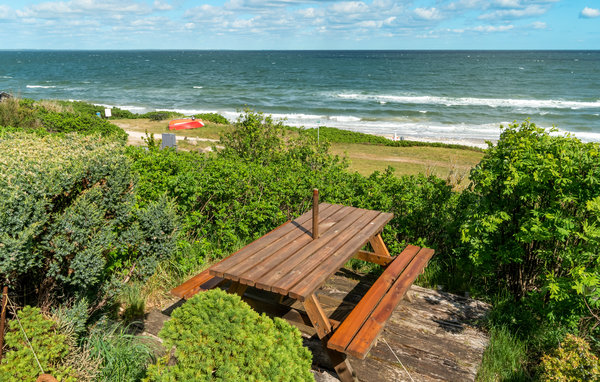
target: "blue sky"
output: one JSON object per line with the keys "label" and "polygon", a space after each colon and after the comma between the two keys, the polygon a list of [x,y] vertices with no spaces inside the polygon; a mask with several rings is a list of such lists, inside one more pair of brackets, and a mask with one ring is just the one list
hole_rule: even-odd
{"label": "blue sky", "polygon": [[12,1],[0,0],[0,49],[600,49],[600,0],[424,0],[414,1],[392,0],[363,0],[341,1],[317,0],[76,0],[52,1],[24,0]]}

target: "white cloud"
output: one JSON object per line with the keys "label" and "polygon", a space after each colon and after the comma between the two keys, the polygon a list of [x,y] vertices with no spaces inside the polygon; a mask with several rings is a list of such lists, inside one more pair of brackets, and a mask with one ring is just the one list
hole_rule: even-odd
{"label": "white cloud", "polygon": [[521,9],[513,9],[499,10],[489,13],[480,15],[478,18],[481,19],[507,19],[524,18],[542,15],[547,12],[548,8],[537,5],[531,5]]}
{"label": "white cloud", "polygon": [[413,11],[418,17],[419,18],[426,20],[436,20],[441,18],[441,14],[439,10],[437,8],[433,7],[434,8],[417,8]]}
{"label": "white cloud", "polygon": [[491,26],[490,26],[486,26],[479,26],[472,28],[472,30],[480,32],[503,32],[511,30],[514,28],[514,25]]}
{"label": "white cloud", "polygon": [[14,10],[8,6],[4,5],[0,5],[0,20],[5,19],[10,19],[14,18],[15,14]]}
{"label": "white cloud", "polygon": [[534,29],[547,29],[547,23],[538,21],[534,22],[533,21],[532,25]]}
{"label": "white cloud", "polygon": [[45,2],[25,7],[23,10],[17,10],[17,16],[25,18],[36,18],[49,19],[67,17],[74,15],[86,15],[93,16],[98,13],[107,14],[121,14],[125,13],[144,14],[148,13],[152,10],[144,4],[129,1],[111,0],[73,0],[71,1]]}
{"label": "white cloud", "polygon": [[585,18],[595,18],[600,16],[600,10],[592,8],[586,7],[581,11],[580,16],[580,17]]}
{"label": "white cloud", "polygon": [[173,6],[171,4],[164,2],[160,0],[155,0],[153,5],[153,9],[155,10],[162,11],[172,10],[173,8]]}
{"label": "white cloud", "polygon": [[365,3],[361,2],[353,1],[348,2],[343,2],[335,3],[329,7],[331,10],[337,13],[350,14],[363,13],[367,11],[369,7]]}

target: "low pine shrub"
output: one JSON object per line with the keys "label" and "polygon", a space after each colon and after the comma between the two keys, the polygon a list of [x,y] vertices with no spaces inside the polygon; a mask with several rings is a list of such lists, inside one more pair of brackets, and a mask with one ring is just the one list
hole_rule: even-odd
{"label": "low pine shrub", "polygon": [[154,111],[143,114],[140,115],[139,118],[147,118],[153,121],[160,121],[178,118],[180,118],[184,116],[184,114],[176,112],[168,111]]}
{"label": "low pine shrub", "polygon": [[195,296],[173,312],[171,320],[167,322],[159,334],[167,349],[175,347],[176,364],[171,366],[169,355],[162,358],[148,369],[148,381],[190,381],[195,380],[240,381],[245,380],[268,381],[315,381],[310,371],[311,361],[311,354],[302,344],[301,336],[298,330],[279,318],[271,319],[254,311],[236,295],[228,294],[220,290],[212,290]]}
{"label": "low pine shrub", "polygon": [[600,381],[600,366],[598,357],[591,352],[590,346],[584,339],[568,334],[562,344],[551,354],[547,354],[542,357],[541,367],[542,371],[541,380],[546,381],[561,382],[594,381]]}
{"label": "low pine shrub", "polygon": [[14,319],[9,322],[8,329],[5,338],[5,343],[8,350],[0,363],[0,381],[34,381],[42,373],[40,365],[44,372],[53,376],[61,381],[69,382],[78,380],[78,376],[75,370],[67,364],[71,348],[68,335],[58,332],[56,323],[42,315],[39,308],[27,306],[17,313],[18,319]]}

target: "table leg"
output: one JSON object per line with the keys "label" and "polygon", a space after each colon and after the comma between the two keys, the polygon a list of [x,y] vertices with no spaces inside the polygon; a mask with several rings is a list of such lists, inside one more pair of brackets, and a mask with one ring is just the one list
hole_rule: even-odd
{"label": "table leg", "polygon": [[377,235],[370,239],[369,242],[371,245],[373,249],[374,253],[384,257],[391,257],[389,252],[381,236],[381,234],[377,234]]}
{"label": "table leg", "polygon": [[351,366],[346,358],[346,354],[327,348],[327,342],[332,332],[331,324],[328,318],[324,312],[314,293],[302,303],[319,337],[322,341],[324,347],[339,377],[342,382],[352,382],[357,381],[356,375],[353,371]]}
{"label": "table leg", "polygon": [[248,286],[244,284],[242,284],[238,282],[232,282],[227,292],[233,294],[238,294],[242,298]]}

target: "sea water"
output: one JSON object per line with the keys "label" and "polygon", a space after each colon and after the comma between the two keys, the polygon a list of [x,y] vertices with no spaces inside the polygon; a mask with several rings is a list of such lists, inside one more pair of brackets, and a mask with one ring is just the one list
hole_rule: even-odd
{"label": "sea water", "polygon": [[399,138],[452,142],[481,145],[484,140],[496,140],[501,132],[499,126],[528,119],[542,127],[556,126],[561,132],[570,132],[584,141],[600,141],[600,51],[0,51],[0,89],[26,98],[80,100],[142,112],[157,110],[173,110],[185,113],[217,112],[234,121],[245,107],[284,119],[288,125],[308,127],[327,126]]}

